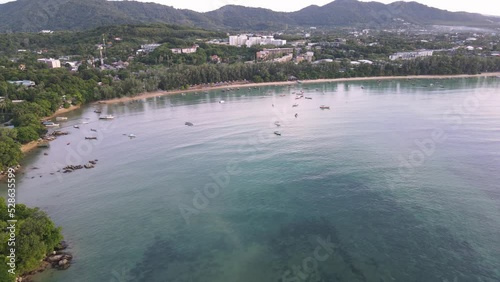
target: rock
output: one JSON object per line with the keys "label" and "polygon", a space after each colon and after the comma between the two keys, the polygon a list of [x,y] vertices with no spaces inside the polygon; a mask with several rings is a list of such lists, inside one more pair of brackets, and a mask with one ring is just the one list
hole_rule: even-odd
{"label": "rock", "polygon": [[61,241],[55,248],[56,252],[57,251],[65,250],[68,246],[67,242],[65,241]]}
{"label": "rock", "polygon": [[69,262],[67,259],[63,259],[59,261],[58,264],[60,266],[70,263]]}
{"label": "rock", "polygon": [[48,261],[53,263],[55,262],[59,262],[63,257],[63,255],[61,254],[57,255],[54,255],[47,258]]}

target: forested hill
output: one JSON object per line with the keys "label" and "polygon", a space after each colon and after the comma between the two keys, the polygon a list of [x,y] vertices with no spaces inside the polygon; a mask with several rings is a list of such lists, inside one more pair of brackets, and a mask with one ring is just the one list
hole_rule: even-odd
{"label": "forested hill", "polygon": [[500,27],[500,18],[468,13],[455,13],[433,8],[414,2],[397,2],[387,5],[376,2],[360,2],[356,0],[337,0],[323,6],[310,6],[295,12],[288,13],[276,12],[266,9],[228,5],[214,11],[203,13],[178,9],[160,4],[129,1],[84,0],[18,0],[0,5],[0,32],[36,32],[44,29],[53,30],[77,30],[88,29],[107,25],[147,23],[152,23],[156,22],[189,25],[211,29],[242,30],[256,31],[298,26],[334,27],[339,26],[374,27],[386,27],[404,23],[408,24],[427,25],[437,24],[482,27]]}

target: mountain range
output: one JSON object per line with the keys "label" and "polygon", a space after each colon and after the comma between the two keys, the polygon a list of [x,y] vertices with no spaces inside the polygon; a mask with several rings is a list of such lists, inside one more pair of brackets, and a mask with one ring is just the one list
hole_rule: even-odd
{"label": "mountain range", "polygon": [[362,2],[355,0],[337,0],[323,6],[312,5],[295,12],[277,12],[267,9],[228,5],[213,11],[202,13],[184,9],[178,9],[160,4],[129,1],[84,0],[18,0],[0,5],[0,32],[36,32],[42,30],[80,30],[109,25],[149,23],[163,23],[178,24],[213,29],[238,31],[242,30],[251,31],[276,30],[293,27],[363,27],[388,27],[403,23],[422,26],[435,25],[450,25],[492,28],[500,26],[500,18],[491,16],[461,12],[451,12],[434,8],[415,2],[395,2],[388,5],[376,2]]}

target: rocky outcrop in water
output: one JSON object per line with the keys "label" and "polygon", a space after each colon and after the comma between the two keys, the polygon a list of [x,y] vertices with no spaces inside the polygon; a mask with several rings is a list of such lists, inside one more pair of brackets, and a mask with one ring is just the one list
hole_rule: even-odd
{"label": "rocky outcrop in water", "polygon": [[59,130],[52,132],[51,135],[53,136],[57,136],[55,137],[59,136],[68,135],[69,133],[70,132],[57,131]]}
{"label": "rocky outcrop in water", "polygon": [[85,169],[89,169],[94,168],[97,163],[98,160],[97,159],[89,161],[87,164],[81,165],[69,165],[63,168],[63,173],[70,173],[76,170],[79,170],[85,168]]}
{"label": "rocky outcrop in water", "polygon": [[65,241],[61,241],[52,254],[48,255],[41,263],[40,267],[28,273],[26,273],[22,276],[16,278],[16,282],[33,282],[33,276],[39,273],[44,271],[49,268],[52,268],[60,270],[64,270],[70,267],[73,256],[68,252],[62,252],[69,246]]}

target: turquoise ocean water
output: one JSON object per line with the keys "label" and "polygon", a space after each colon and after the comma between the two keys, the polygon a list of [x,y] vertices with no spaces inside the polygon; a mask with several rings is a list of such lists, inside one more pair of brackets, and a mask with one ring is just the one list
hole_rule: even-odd
{"label": "turquoise ocean water", "polygon": [[[373,81],[248,88],[226,92],[216,91],[157,97],[137,102],[98,106],[106,114],[114,114],[115,120],[99,120],[93,105],[68,114],[69,120],[60,124],[72,134],[54,140],[49,148],[32,153],[25,161],[25,174],[19,177],[17,201],[44,209],[62,229],[75,259],[67,271],[48,271],[36,277],[38,282],[139,281],[291,281],[500,281],[500,82],[499,78],[470,78],[466,79]],[[64,174],[56,171],[68,164],[82,164],[98,158],[97,168]],[[294,99],[300,91],[312,99]],[[97,136],[98,140],[84,140],[84,136]],[[319,110],[320,105],[329,105],[331,110]],[[132,132],[136,138],[127,137]]]}

